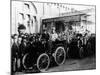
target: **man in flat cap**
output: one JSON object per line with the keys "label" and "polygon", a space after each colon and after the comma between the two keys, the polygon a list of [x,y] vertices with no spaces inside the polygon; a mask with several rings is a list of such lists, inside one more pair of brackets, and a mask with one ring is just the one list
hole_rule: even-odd
{"label": "man in flat cap", "polygon": [[24,34],[26,29],[26,28],[23,24],[19,24],[18,31],[19,35],[22,34]]}

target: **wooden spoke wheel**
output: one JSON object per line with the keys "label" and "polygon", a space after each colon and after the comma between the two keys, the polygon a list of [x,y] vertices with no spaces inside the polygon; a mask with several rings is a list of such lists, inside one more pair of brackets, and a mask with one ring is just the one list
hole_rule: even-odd
{"label": "wooden spoke wheel", "polygon": [[44,53],[40,55],[37,60],[37,67],[39,71],[44,72],[48,69],[50,62],[49,56],[45,53]]}
{"label": "wooden spoke wheel", "polygon": [[58,47],[55,52],[54,55],[55,61],[57,64],[58,65],[62,65],[65,61],[66,57],[66,53],[64,47]]}
{"label": "wooden spoke wheel", "polygon": [[27,54],[25,54],[22,60],[23,67],[26,69],[32,69],[33,65],[33,60],[32,62],[33,58],[28,52]]}

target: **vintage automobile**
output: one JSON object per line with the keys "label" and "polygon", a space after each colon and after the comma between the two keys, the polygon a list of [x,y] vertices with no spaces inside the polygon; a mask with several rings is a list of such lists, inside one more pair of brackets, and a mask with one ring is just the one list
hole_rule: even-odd
{"label": "vintage automobile", "polygon": [[[57,40],[54,42],[53,43],[50,39],[49,41],[49,38],[42,38],[40,37],[44,35],[43,34],[37,33],[35,34],[27,34],[27,35],[25,34],[19,38],[21,38],[20,44],[18,43],[13,43],[12,48],[12,54],[14,55],[13,59],[15,59],[11,62],[13,62],[13,66],[15,69],[13,70],[17,71],[30,70],[37,69],[42,72],[43,72],[48,69],[48,68],[50,64],[50,62],[56,62],[57,65],[61,65],[65,62],[66,56],[66,51],[65,53],[66,46],[64,45],[66,45],[64,40]],[[13,52],[14,51],[16,52]]]}

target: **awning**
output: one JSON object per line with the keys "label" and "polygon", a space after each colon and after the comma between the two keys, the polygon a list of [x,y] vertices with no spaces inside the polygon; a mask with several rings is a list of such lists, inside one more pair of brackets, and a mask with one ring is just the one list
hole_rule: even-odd
{"label": "awning", "polygon": [[84,13],[79,13],[75,14],[75,12],[73,15],[69,15],[58,17],[54,17],[52,18],[42,19],[43,24],[44,23],[50,22],[61,21],[67,22],[74,21],[80,21],[81,20],[81,16],[90,16]]}
{"label": "awning", "polygon": [[70,16],[58,17],[45,19],[42,20],[43,23],[51,22],[60,21],[68,22],[73,21],[80,21],[80,15],[73,15],[75,16]]}

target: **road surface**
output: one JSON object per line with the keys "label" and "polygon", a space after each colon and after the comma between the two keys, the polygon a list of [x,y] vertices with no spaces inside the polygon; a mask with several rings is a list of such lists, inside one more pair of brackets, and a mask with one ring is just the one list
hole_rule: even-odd
{"label": "road surface", "polygon": [[[54,66],[48,67],[50,68],[46,71],[44,72],[55,72],[60,71],[58,72],[63,71],[67,71],[80,70],[85,70],[92,69],[96,69],[96,61],[95,57],[86,57],[88,58],[80,59],[66,59],[65,63],[62,65],[58,66]],[[26,75],[28,74],[21,73],[17,73],[14,75]],[[29,73],[30,75],[33,73]]]}

